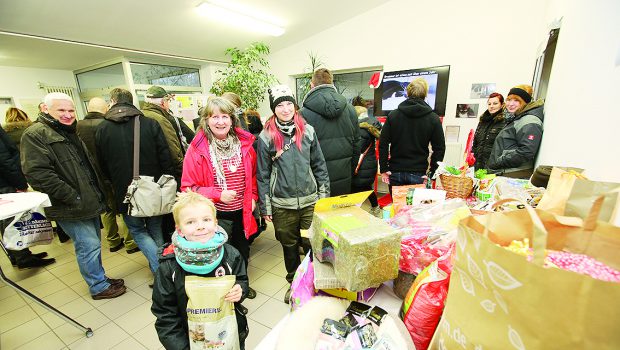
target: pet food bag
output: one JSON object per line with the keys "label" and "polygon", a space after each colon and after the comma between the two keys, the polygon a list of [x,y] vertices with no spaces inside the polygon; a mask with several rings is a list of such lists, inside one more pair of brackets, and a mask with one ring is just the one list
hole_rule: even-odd
{"label": "pet food bag", "polygon": [[316,295],[314,283],[314,276],[313,261],[309,252],[298,267],[291,285],[290,304],[293,311],[301,307]]}
{"label": "pet food bag", "polygon": [[3,237],[4,244],[7,249],[16,250],[21,250],[33,246],[50,244],[53,238],[53,231],[51,223],[44,214],[44,208],[50,205],[48,196],[37,192],[32,192],[28,193],[22,193],[7,195],[6,198],[7,204],[13,204],[24,209],[24,205],[31,209],[24,210],[15,214],[14,218],[6,228]]}
{"label": "pet food bag", "polygon": [[236,350],[240,349],[234,303],[223,300],[235,283],[235,275],[227,275],[220,277],[185,276],[185,287],[188,298],[187,311],[190,346],[190,350],[201,349]]}

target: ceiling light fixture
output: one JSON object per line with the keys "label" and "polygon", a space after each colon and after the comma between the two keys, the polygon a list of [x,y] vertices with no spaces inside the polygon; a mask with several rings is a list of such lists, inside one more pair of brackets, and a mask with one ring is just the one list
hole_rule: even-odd
{"label": "ceiling light fixture", "polygon": [[273,36],[281,36],[285,31],[279,20],[267,15],[246,7],[226,1],[218,0],[209,0],[211,1],[201,3],[196,9],[201,15],[220,22],[231,25],[250,31],[264,33]]}

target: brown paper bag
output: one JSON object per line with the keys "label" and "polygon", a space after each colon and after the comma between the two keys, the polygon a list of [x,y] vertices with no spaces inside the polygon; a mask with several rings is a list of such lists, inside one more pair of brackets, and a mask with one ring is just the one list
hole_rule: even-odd
{"label": "brown paper bag", "polygon": [[594,200],[601,195],[606,195],[599,218],[600,220],[620,225],[620,221],[618,217],[618,209],[620,206],[620,197],[617,192],[620,188],[620,183],[592,181],[575,172],[568,172],[560,168],[554,167],[551,173],[548,186],[546,191],[537,207],[538,208],[557,215],[585,218],[588,214]]}
{"label": "brown paper bag", "polygon": [[[555,268],[543,268],[544,249],[562,250],[589,255],[615,269],[620,269],[620,228],[595,219],[601,205],[601,199],[585,221],[577,218],[558,217],[547,212],[530,208],[516,211],[495,213],[463,219],[460,223],[455,254],[455,266],[452,273],[447,301],[443,316],[429,349],[503,349],[542,349],[620,349],[620,283],[605,282],[583,275]],[[530,263],[524,257],[501,247],[528,237],[533,244],[535,258]]]}

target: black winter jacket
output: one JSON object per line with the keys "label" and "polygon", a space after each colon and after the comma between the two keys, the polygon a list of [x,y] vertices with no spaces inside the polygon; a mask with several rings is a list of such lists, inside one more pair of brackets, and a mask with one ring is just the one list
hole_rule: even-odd
{"label": "black winter jacket", "polygon": [[317,86],[310,90],[304,99],[300,112],[306,121],[313,126],[317,135],[326,163],[330,181],[331,196],[351,193],[352,176],[358,161],[360,153],[359,144],[359,130],[357,116],[353,107],[331,84]]}
{"label": "black winter jacket", "polygon": [[[159,267],[155,274],[153,290],[151,311],[156,316],[155,327],[161,343],[167,349],[190,349],[187,316],[186,310],[188,299],[185,289],[185,275],[194,275],[184,270],[177,262],[171,246],[167,244],[159,254]],[[247,318],[236,308],[247,296],[249,284],[244,260],[236,249],[228,244],[224,244],[224,256],[219,266],[223,267],[226,275],[236,275],[236,283],[240,285],[243,291],[241,300],[234,305],[239,332],[247,327]],[[208,277],[215,277],[215,272],[220,268],[216,268],[213,272],[203,276]]]}
{"label": "black winter jacket", "polygon": [[17,190],[25,190],[28,186],[26,179],[21,169],[20,160],[20,155],[18,150],[13,142],[4,130],[0,126],[0,193],[9,193],[14,192]]}
{"label": "black winter jacket", "polygon": [[476,159],[475,169],[485,169],[487,166],[487,161],[490,155],[496,137],[506,124],[505,111],[501,109],[494,114],[490,114],[488,110],[483,113],[476,129],[474,138],[472,151]]}
{"label": "black winter jacket", "polygon": [[519,112],[512,117],[507,118],[507,124],[496,137],[487,165],[495,173],[504,174],[526,170],[530,170],[533,174],[535,159],[540,146],[543,132],[544,104],[544,100],[537,100],[529,103]]}
{"label": "black winter jacket", "polygon": [[374,118],[367,117],[359,119],[360,135],[360,139],[359,146],[361,153],[364,153],[368,148],[368,151],[364,157],[357,173],[353,178],[353,184],[357,187],[367,187],[373,185],[378,169],[378,164],[375,151],[376,147],[376,140],[379,139],[381,130],[381,124]]}
{"label": "black winter jacket", "polygon": [[[49,195],[52,206],[44,209],[49,220],[87,220],[98,216],[105,208],[105,198],[100,190],[102,183],[97,171],[97,165],[83,143],[74,135],[70,135],[60,129],[57,122],[49,122],[45,120],[53,120],[51,116],[44,117],[40,116],[38,121],[26,129],[22,137],[21,147],[22,155],[22,169],[27,180],[33,189]],[[79,144],[80,149],[70,140],[71,136],[75,138]]]}
{"label": "black winter jacket", "polygon": [[[442,161],[445,153],[445,142],[443,130],[439,117],[424,100],[417,98],[408,98],[399,105],[397,109],[390,112],[381,132],[379,148],[380,156],[380,173],[390,172],[426,173],[429,168],[429,142],[432,148],[430,170],[432,174],[438,167],[437,161]],[[388,152],[390,157],[388,162]]]}
{"label": "black winter jacket", "polygon": [[[123,202],[127,189],[133,178],[133,147],[134,117],[140,118],[139,175],[152,176],[156,182],[164,174],[175,175],[172,161],[167,143],[159,124],[154,120],[144,116],[141,111],[131,104],[116,104],[106,113],[105,119],[98,127],[95,135],[96,147],[100,165],[105,177],[112,183],[116,207],[119,213],[126,213],[128,208]],[[178,185],[181,179],[176,178]]]}

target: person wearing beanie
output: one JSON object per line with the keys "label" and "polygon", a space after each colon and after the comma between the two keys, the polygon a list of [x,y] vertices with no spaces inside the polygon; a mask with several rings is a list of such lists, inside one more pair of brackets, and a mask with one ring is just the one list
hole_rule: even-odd
{"label": "person wearing beanie", "polygon": [[[186,290],[186,276],[215,277],[230,275],[235,276],[235,284],[223,297],[225,301],[234,303],[234,310],[237,326],[240,349],[244,349],[244,343],[249,332],[247,320],[241,303],[247,296],[249,289],[248,285],[247,266],[244,259],[236,248],[227,243],[228,235],[218,224],[215,206],[211,200],[195,192],[187,191],[178,194],[177,201],[173,207],[173,214],[176,226],[171,243],[164,246],[159,255],[159,264],[153,288],[151,312],[156,316],[155,327],[161,343],[167,349],[190,349],[190,330],[187,311],[188,297]],[[204,332],[211,335],[219,331],[205,327]],[[229,340],[232,335],[221,335]]]}
{"label": "person wearing beanie", "polygon": [[352,105],[348,103],[346,98],[339,93],[334,85],[332,72],[325,68],[320,68],[314,72],[311,81],[311,88],[303,100],[300,112],[303,117],[314,129],[318,138],[326,162],[330,180],[331,196],[350,194],[352,189],[352,178],[360,156],[359,141],[359,131],[357,115]]}
{"label": "person wearing beanie", "polygon": [[488,108],[481,116],[475,132],[472,151],[476,159],[475,169],[485,169],[487,166],[487,161],[490,155],[495,139],[500,131],[505,127],[506,121],[504,107],[504,96],[494,91],[489,97],[487,101]]}
{"label": "person wearing beanie", "polygon": [[527,179],[532,175],[543,132],[544,108],[544,103],[543,99],[533,100],[533,88],[528,85],[518,85],[509,90],[506,100],[506,125],[495,139],[488,161],[487,166],[491,172],[508,177]]}
{"label": "person wearing beanie", "polygon": [[[270,107],[274,113],[266,122],[263,130],[259,136],[257,151],[257,181],[261,216],[267,221],[273,223],[276,238],[282,245],[285,267],[287,272],[286,279],[288,283],[292,283],[295,272],[300,263],[299,247],[302,242],[300,229],[308,229],[312,221],[315,203],[321,198],[329,197],[330,185],[326,164],[317,135],[311,125],[307,124],[296,109],[294,96],[288,86],[278,85],[269,90]],[[290,286],[283,301],[289,302]],[[309,244],[303,244],[305,249]]]}

